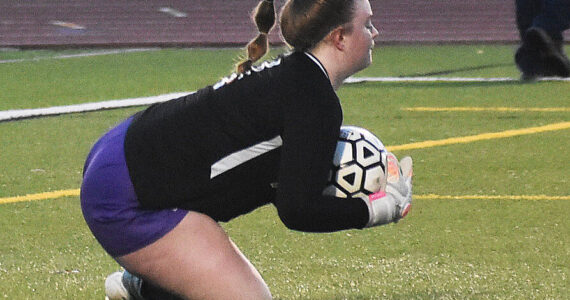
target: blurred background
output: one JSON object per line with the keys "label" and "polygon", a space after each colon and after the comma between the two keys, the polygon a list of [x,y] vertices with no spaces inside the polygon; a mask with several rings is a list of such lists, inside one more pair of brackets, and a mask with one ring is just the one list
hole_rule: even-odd
{"label": "blurred background", "polygon": [[[1,0],[0,5],[0,48],[97,47],[217,47],[242,46],[257,33],[255,27],[248,17],[258,0],[113,0],[51,0],[47,1],[31,0]],[[454,43],[487,42],[516,43],[519,39],[514,17],[514,0],[370,0],[374,13],[373,22],[380,32],[379,42],[392,43]],[[280,44],[278,29],[274,28],[271,33],[271,43]],[[284,0],[276,0],[278,9]]]}

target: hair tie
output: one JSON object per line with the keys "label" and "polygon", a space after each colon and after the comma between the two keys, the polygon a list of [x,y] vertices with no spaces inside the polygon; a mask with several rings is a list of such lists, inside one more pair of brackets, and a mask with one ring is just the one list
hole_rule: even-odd
{"label": "hair tie", "polygon": [[244,73],[252,68],[253,62],[251,59],[248,59],[244,61],[237,66],[237,72],[240,73]]}

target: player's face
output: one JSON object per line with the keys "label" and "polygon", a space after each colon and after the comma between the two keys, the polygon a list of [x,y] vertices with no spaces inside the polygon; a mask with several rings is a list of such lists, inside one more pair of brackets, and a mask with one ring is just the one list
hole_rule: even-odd
{"label": "player's face", "polygon": [[368,0],[355,0],[355,6],[352,20],[350,24],[350,29],[346,32],[345,37],[347,40],[347,58],[350,62],[352,66],[352,74],[357,72],[365,68],[371,64],[372,60],[372,50],[374,46],[374,39],[380,34],[371,22],[372,12],[370,4]]}

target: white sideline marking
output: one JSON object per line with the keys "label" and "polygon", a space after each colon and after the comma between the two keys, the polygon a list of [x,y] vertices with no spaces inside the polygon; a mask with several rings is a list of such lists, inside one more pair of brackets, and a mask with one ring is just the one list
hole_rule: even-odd
{"label": "white sideline marking", "polygon": [[[146,105],[162,102],[189,94],[194,92],[184,92],[182,93],[177,93],[161,95],[150,97],[125,99],[123,100],[115,100],[66,106],[61,106],[46,108],[0,111],[0,122],[4,121],[43,116],[92,111],[114,108],[121,108]],[[350,77],[345,80],[346,84],[368,82],[519,82],[519,79],[509,78],[476,78],[454,77]],[[57,59],[98,55],[113,54],[117,53],[153,50],[151,49],[135,49],[81,54],[67,55],[56,57]],[[570,78],[549,77],[538,79],[538,81],[564,81],[570,82]],[[30,60],[38,60],[36,59],[27,59]]]}
{"label": "white sideline marking", "polygon": [[159,50],[159,48],[137,48],[133,49],[124,49],[114,50],[100,51],[84,53],[74,54],[55,56],[51,56],[30,58],[18,59],[4,60],[0,60],[0,64],[15,63],[25,62],[32,61],[36,61],[52,59],[62,59],[75,58],[95,56],[119,54],[136,52],[153,51]]}
{"label": "white sideline marking", "polygon": [[[455,77],[349,77],[343,82],[348,83],[377,82],[520,82],[521,80],[517,78],[504,77],[498,78],[477,78]],[[536,81],[570,81],[570,78],[550,77],[546,77],[537,79]]]}
{"label": "white sideline marking", "polygon": [[122,108],[136,106],[148,105],[156,103],[163,102],[193,93],[194,92],[181,92],[148,97],[106,101],[73,105],[51,107],[47,108],[29,109],[16,110],[0,111],[0,122],[4,121],[42,116],[56,115],[72,113],[93,111],[116,108]]}

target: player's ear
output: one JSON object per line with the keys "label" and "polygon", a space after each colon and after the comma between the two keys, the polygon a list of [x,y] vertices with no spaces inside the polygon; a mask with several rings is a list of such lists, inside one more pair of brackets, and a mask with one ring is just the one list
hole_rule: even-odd
{"label": "player's ear", "polygon": [[345,35],[346,31],[344,27],[340,26],[331,31],[328,35],[329,42],[337,49],[341,51],[345,49]]}

